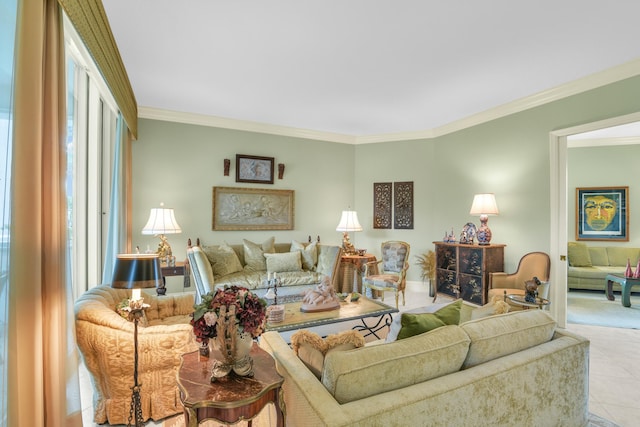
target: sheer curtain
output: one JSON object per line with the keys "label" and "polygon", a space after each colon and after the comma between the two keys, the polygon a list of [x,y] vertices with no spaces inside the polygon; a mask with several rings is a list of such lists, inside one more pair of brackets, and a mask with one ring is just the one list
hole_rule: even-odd
{"label": "sheer curtain", "polygon": [[13,69],[17,0],[0,0],[0,64],[0,69],[7,71],[0,74],[0,102],[0,425],[7,426],[8,393],[7,388],[7,333],[9,252],[10,238],[9,232],[11,199],[10,201],[11,159],[12,109],[12,95]]}
{"label": "sheer curtain", "polygon": [[127,127],[121,114],[119,114],[117,122],[115,147],[113,158],[113,168],[109,214],[109,219],[108,234],[105,255],[102,283],[106,284],[111,282],[116,254],[126,252],[131,252],[130,244],[127,240],[128,236],[126,224],[128,223],[127,218],[128,209],[127,190],[127,179],[130,160],[130,140],[128,137]]}
{"label": "sheer curtain", "polygon": [[8,394],[11,399],[8,409],[8,425],[13,427],[30,426],[82,426],[82,419],[78,397],[77,364],[72,321],[71,290],[67,279],[66,198],[65,185],[66,163],[65,131],[66,127],[64,53],[61,14],[56,0],[19,1],[17,22],[13,150],[12,167],[11,239],[9,281],[8,340]]}

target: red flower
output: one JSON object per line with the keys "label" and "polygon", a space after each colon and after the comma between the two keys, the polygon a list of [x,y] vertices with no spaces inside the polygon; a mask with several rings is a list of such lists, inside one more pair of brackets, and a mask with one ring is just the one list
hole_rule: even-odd
{"label": "red flower", "polygon": [[249,333],[255,338],[261,335],[264,330],[264,325],[266,317],[266,301],[243,287],[233,286],[222,289],[218,289],[214,292],[210,292],[202,296],[202,301],[194,306],[191,323],[197,341],[206,343],[209,339],[217,336],[216,323],[221,307],[235,305],[236,321],[239,331]]}

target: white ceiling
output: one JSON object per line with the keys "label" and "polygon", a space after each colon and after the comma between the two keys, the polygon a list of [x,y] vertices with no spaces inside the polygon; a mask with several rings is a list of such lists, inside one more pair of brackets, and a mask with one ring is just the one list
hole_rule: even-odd
{"label": "white ceiling", "polygon": [[140,107],[201,115],[353,136],[422,131],[437,128],[640,58],[640,0],[561,0],[516,1],[512,0],[395,0],[312,0],[232,1],[210,0],[102,0]]}

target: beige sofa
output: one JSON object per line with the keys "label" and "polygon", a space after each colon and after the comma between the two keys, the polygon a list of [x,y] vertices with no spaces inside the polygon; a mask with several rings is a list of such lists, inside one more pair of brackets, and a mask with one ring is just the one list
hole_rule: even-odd
{"label": "beige sofa", "polygon": [[[84,362],[89,372],[94,391],[94,421],[99,424],[127,424],[132,393],[134,365],[134,323],[124,318],[116,312],[116,306],[131,295],[131,291],[123,289],[113,289],[105,284],[88,290],[75,303],[75,320],[77,344]],[[193,310],[194,294],[171,294],[164,296],[155,296],[143,291],[144,302],[151,306],[147,309],[138,329],[138,344],[139,364],[138,368],[143,419],[158,420],[183,411],[176,380],[181,354],[199,349],[189,322]]]}
{"label": "beige sofa", "polygon": [[284,398],[287,406],[287,426],[380,426],[403,425],[462,426],[586,426],[588,411],[588,383],[589,343],[586,339],[556,328],[556,322],[543,310],[528,310],[474,320],[458,325],[445,326],[423,334],[397,341],[345,351],[333,351],[326,355],[321,381],[308,369],[277,332],[266,332],[261,336],[260,345],[274,356],[278,370],[284,377]]}
{"label": "beige sofa", "polygon": [[[192,245],[190,239],[188,244],[187,255],[196,289],[199,295],[209,292],[216,288],[221,288],[234,285],[248,288],[260,296],[264,296],[268,288],[266,280],[268,272],[266,263],[272,261],[262,257],[262,266],[256,269],[255,264],[247,259],[247,249],[245,244],[221,245],[202,245],[198,239],[196,244]],[[335,289],[339,290],[338,275],[339,262],[341,255],[341,250],[340,246],[324,245],[315,243],[316,257],[305,262],[301,256],[296,268],[276,273],[281,282],[278,291],[278,296],[284,297],[288,295],[301,294],[307,289],[315,287],[326,275]],[[292,243],[273,243],[273,253],[284,256],[293,255]],[[300,245],[307,249],[309,244],[305,243]],[[261,255],[259,251],[253,254],[259,258]]]}
{"label": "beige sofa", "polygon": [[[605,288],[605,278],[607,274],[617,274],[624,275],[628,259],[631,264],[632,268],[635,271],[638,259],[640,256],[640,248],[621,246],[593,246],[580,242],[569,242],[568,247],[568,259],[567,284],[569,289],[582,289],[603,291]],[[614,283],[613,290],[620,291],[620,284]]]}

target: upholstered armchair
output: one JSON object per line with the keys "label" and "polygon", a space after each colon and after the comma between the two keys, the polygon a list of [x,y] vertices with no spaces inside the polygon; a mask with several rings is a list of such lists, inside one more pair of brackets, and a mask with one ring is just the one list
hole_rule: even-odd
{"label": "upholstered armchair", "polygon": [[[93,386],[93,397],[94,423],[126,424],[130,414],[134,367],[134,324],[116,311],[119,304],[131,297],[131,291],[124,289],[114,289],[107,285],[99,285],[85,292],[75,303],[76,341]],[[181,363],[181,354],[199,349],[190,322],[195,298],[191,293],[156,296],[143,291],[144,302],[150,305],[145,311],[138,332],[138,370],[143,420],[158,420],[183,412],[176,376]]]}
{"label": "upholstered armchair", "polygon": [[524,255],[520,261],[516,272],[511,274],[504,272],[495,272],[489,273],[489,289],[488,298],[491,302],[495,296],[504,296],[504,294],[510,294],[525,295],[525,282],[533,279],[534,275],[544,284],[539,291],[539,295],[545,299],[548,295],[548,282],[550,271],[550,259],[547,253],[541,252],[532,252]]}
{"label": "upholstered armchair", "polygon": [[[402,302],[405,306],[406,271],[409,267],[409,261],[410,245],[402,241],[386,241],[381,244],[381,259],[374,262],[370,262],[365,265],[365,276],[363,279],[363,290],[367,288],[381,292],[382,301],[384,301],[384,291],[392,291],[395,293],[395,304],[398,309],[399,292],[402,292]],[[378,274],[369,274],[373,272],[374,265],[378,265]]]}

